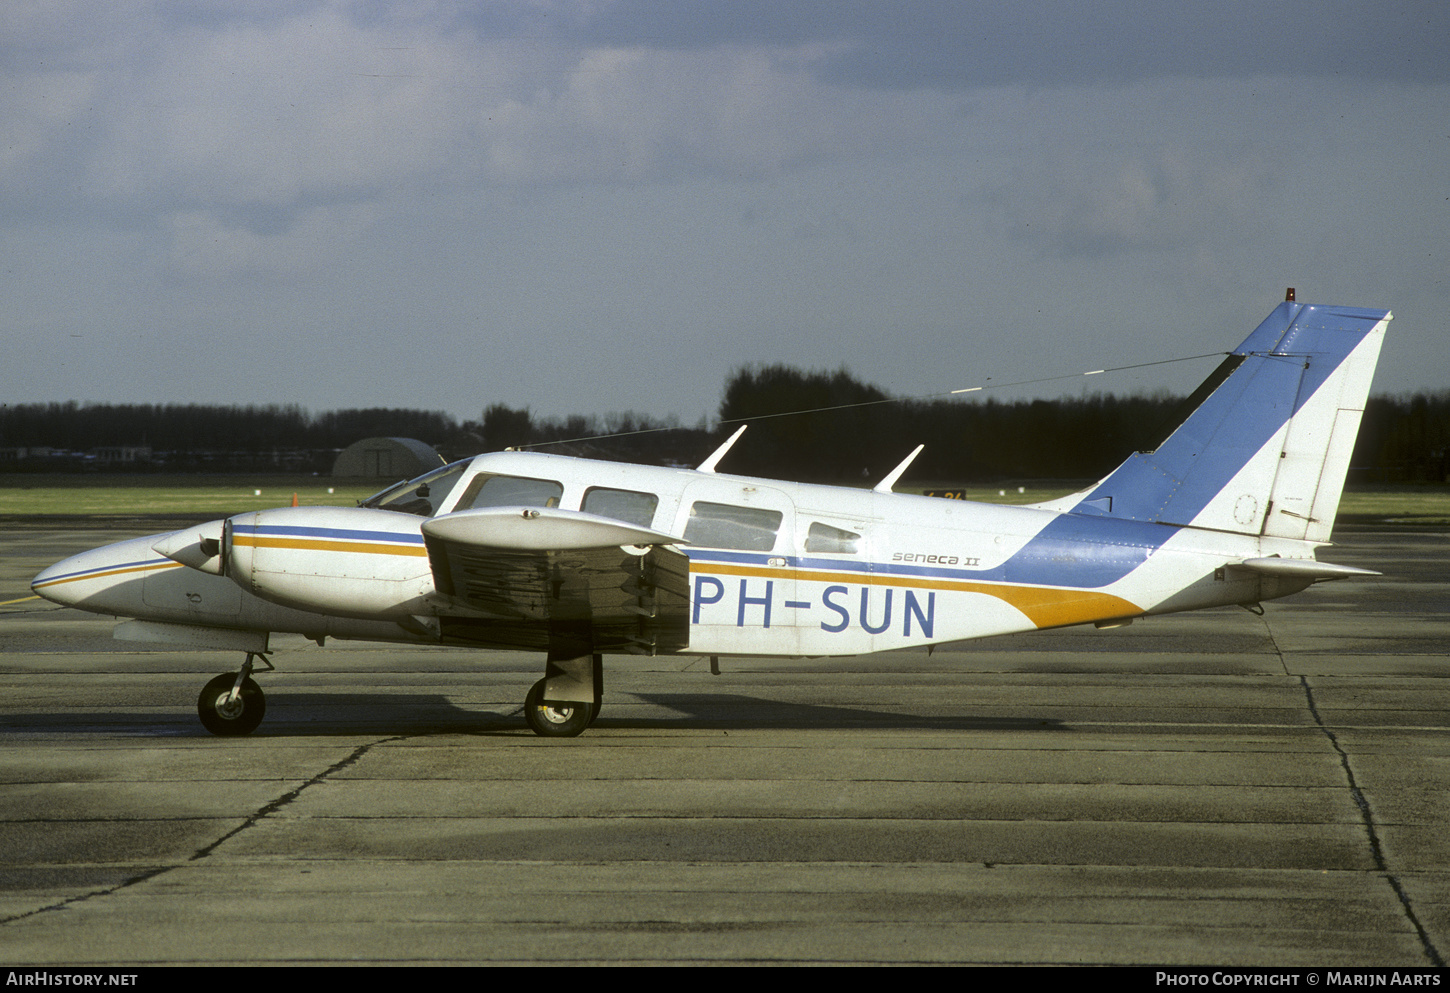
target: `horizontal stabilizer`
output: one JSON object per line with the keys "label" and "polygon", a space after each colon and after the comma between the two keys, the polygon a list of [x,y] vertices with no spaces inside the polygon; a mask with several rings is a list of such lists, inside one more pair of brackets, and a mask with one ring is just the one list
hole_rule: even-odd
{"label": "horizontal stabilizer", "polygon": [[1329,580],[1382,575],[1376,571],[1306,559],[1289,559],[1274,557],[1247,559],[1237,566],[1265,575],[1317,580]]}
{"label": "horizontal stabilizer", "polygon": [[672,544],[682,542],[680,538],[613,519],[578,511],[532,507],[491,507],[448,514],[424,522],[421,529],[427,538],[465,546],[523,551],[561,551],[595,549],[615,546]]}

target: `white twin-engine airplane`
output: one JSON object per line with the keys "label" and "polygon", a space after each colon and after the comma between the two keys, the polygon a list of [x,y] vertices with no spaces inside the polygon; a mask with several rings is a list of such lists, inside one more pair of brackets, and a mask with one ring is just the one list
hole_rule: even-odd
{"label": "white twin-engine airplane", "polygon": [[546,652],[545,674],[526,695],[524,717],[540,736],[577,736],[599,713],[603,655],[612,653],[799,656],[853,655],[1083,623],[1112,628],[1142,616],[1234,604],[1252,606],[1327,580],[1377,573],[1315,561],[1315,548],[1328,542],[1389,312],[1286,303],[1280,305],[1190,398],[1191,413],[1156,451],[1136,454],[1084,492],[1033,506],[994,506],[891,492],[911,457],[871,490],[782,482],[720,474],[715,468],[739,432],[694,471],[510,451],[479,455],[383,491],[356,508],[286,508],[254,512],[81,553],[44,570],[30,585],[56,603],[125,618],[116,636],[246,652],[244,665],[207,683],[197,703],[201,721],[214,734],[249,734],[264,716],[264,697],[251,677],[254,658],[267,665],[269,633],[514,650]]}

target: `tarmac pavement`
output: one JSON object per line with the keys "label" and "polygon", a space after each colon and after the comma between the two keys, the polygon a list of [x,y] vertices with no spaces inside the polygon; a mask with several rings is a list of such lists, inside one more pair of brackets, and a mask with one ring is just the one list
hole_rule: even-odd
{"label": "tarmac pavement", "polygon": [[699,658],[607,658],[603,713],[580,739],[540,740],[525,729],[520,702],[543,666],[536,655],[274,639],[276,671],[260,675],[268,716],[250,738],[214,739],[197,722],[194,699],[205,680],[237,664],[235,653],[181,651],[109,640],[111,621],[25,598],[34,572],[71,552],[153,529],[80,524],[0,523],[0,677],[0,960],[7,964],[335,963],[434,964],[964,963],[1435,966],[1450,955],[1450,582],[1445,573],[1450,534],[1388,529],[1345,530],[1324,558],[1386,572],[1382,579],[1324,584],[1253,614],[1233,608],[1142,621],[1122,630],[1082,628],[844,660],[723,659],[719,677]]}

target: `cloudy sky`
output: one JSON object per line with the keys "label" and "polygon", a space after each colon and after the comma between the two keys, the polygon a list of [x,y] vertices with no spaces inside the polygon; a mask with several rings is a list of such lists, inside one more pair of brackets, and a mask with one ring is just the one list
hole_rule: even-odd
{"label": "cloudy sky", "polygon": [[[878,2],[566,0],[491,2],[240,0],[6,0],[0,8],[0,401],[298,403],[315,411],[358,406],[422,407],[470,418],[497,401],[548,416],[633,410],[693,423],[716,410],[724,378],[740,364],[778,362],[851,372],[896,394],[913,395],[1226,350],[1239,342],[1294,284],[1302,301],[1389,307],[1396,313],[1375,388],[1383,393],[1450,387],[1450,4],[1423,2]],[[1187,391],[1216,364],[1210,359],[1093,379],[1091,389]],[[1032,388],[1043,396],[1085,389],[1076,379]]]}

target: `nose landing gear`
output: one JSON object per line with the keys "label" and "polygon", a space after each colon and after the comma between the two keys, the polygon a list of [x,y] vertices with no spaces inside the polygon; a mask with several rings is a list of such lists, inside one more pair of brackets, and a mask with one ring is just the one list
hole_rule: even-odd
{"label": "nose landing gear", "polygon": [[259,658],[269,671],[274,668],[264,653],[248,653],[239,672],[222,674],[207,682],[200,693],[197,703],[198,715],[204,727],[213,734],[221,736],[240,736],[250,734],[259,725],[265,714],[265,698],[259,686],[250,678],[254,657]]}

